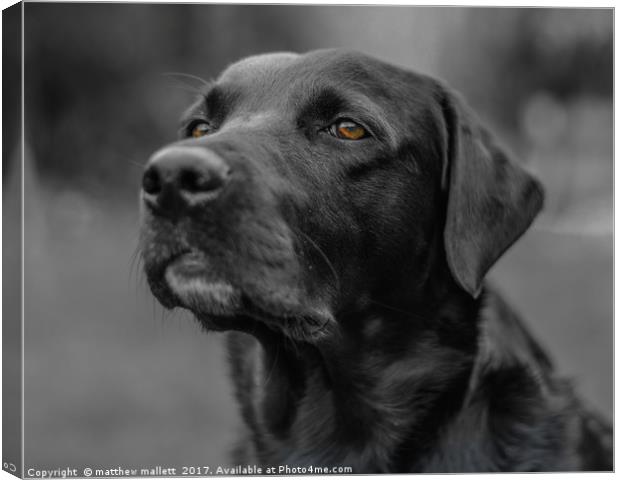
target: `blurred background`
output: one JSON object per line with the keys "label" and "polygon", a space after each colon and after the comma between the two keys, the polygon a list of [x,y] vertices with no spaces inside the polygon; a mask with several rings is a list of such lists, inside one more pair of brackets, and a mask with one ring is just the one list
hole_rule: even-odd
{"label": "blurred background", "polygon": [[[178,116],[193,99],[199,82],[165,76],[165,72],[181,72],[209,79],[240,57],[266,51],[297,51],[342,46],[363,51],[399,65],[441,77],[459,91],[521,161],[541,178],[547,187],[547,207],[528,234],[500,260],[490,276],[553,355],[561,372],[571,377],[587,403],[612,418],[612,123],[613,35],[612,10],[475,8],[187,5],[25,3],[26,142],[25,309],[25,462],[27,467],[224,465],[239,424],[220,335],[205,335],[188,315],[181,312],[165,313],[151,297],[134,258],[138,224],[138,192],[142,166],[153,150],[175,138]],[[19,180],[18,156],[3,164],[5,210],[9,211]]]}

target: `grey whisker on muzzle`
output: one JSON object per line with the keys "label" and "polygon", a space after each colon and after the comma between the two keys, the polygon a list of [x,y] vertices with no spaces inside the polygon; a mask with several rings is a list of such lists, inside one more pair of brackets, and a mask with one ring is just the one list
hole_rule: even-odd
{"label": "grey whisker on muzzle", "polygon": [[137,285],[140,285],[144,280],[144,274],[142,266],[143,264],[142,251],[140,245],[136,245],[134,250],[130,257],[129,265],[128,278],[128,283],[131,283],[132,279],[135,279]]}
{"label": "grey whisker on muzzle", "polygon": [[385,303],[376,300],[370,297],[369,302],[375,305],[385,308],[389,310],[409,316],[420,320],[425,321],[429,320],[427,317],[411,311],[401,309]]}
{"label": "grey whisker on muzzle", "polygon": [[339,276],[333,264],[329,259],[325,253],[320,247],[313,239],[300,229],[294,228],[293,230],[297,233],[301,234],[308,242],[321,256],[330,270],[334,278],[336,289],[340,291],[340,286],[341,284]]}

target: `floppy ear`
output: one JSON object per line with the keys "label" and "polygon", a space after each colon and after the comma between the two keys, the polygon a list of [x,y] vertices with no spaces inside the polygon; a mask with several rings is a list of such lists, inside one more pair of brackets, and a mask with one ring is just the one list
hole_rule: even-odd
{"label": "floppy ear", "polygon": [[542,185],[519,165],[513,161],[495,144],[488,131],[482,128],[469,109],[455,94],[448,91],[444,105],[448,134],[448,145],[444,167],[444,184],[448,191],[448,195],[444,242],[448,265],[453,276],[461,287],[475,297],[479,294],[484,276],[497,260],[527,229],[542,207],[544,196]]}

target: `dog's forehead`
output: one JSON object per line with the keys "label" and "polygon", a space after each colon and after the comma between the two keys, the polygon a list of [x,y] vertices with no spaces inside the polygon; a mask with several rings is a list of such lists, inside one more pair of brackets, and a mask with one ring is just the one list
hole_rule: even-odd
{"label": "dog's forehead", "polygon": [[252,79],[256,80],[275,75],[293,62],[301,56],[299,54],[287,52],[278,52],[274,53],[264,54],[247,57],[229,66],[219,77],[219,82],[232,83],[236,83],[248,79]]}
{"label": "dog's forehead", "polygon": [[374,117],[385,120],[392,119],[394,125],[402,125],[416,117],[422,125],[440,115],[437,105],[437,82],[432,78],[382,61],[362,53],[340,49],[314,50],[305,54],[285,53],[263,54],[242,59],[228,68],[221,74],[216,83],[221,92],[229,92],[234,101],[236,111],[245,113],[267,109],[276,113],[279,118],[284,111],[289,117],[314,102],[325,92],[338,92],[333,98],[346,99],[349,105],[356,105]]}
{"label": "dog's forehead", "polygon": [[305,54],[297,54],[288,52],[264,54],[248,57],[233,64],[220,75],[218,83],[241,87],[245,86],[254,91],[264,88],[279,86],[286,86],[289,91],[292,85],[297,84],[305,85],[326,82],[361,85],[368,87],[379,86],[386,88],[385,76],[396,71],[404,73],[404,71],[361,53],[338,49],[314,50]]}

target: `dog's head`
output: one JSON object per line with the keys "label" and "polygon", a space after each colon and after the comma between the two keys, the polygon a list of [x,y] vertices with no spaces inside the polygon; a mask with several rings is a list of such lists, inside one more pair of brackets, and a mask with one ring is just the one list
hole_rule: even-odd
{"label": "dog's head", "polygon": [[144,171],[141,196],[142,210],[141,248],[149,285],[163,306],[188,308],[205,326],[216,329],[246,329],[257,322],[307,339],[344,313],[364,309],[373,301],[399,306],[424,294],[426,285],[443,264],[453,284],[476,297],[484,276],[501,254],[525,231],[541,207],[543,195],[538,183],[505,155],[457,97],[437,81],[356,53],[328,50],[299,55],[281,53],[248,58],[229,67],[184,116],[179,141],[156,151]]}

